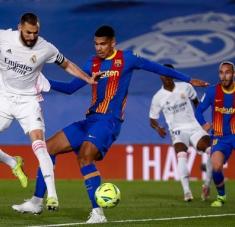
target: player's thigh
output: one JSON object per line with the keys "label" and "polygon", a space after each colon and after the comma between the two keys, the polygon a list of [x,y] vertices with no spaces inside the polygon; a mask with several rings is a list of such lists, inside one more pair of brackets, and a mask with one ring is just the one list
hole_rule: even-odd
{"label": "player's thigh", "polygon": [[40,103],[35,100],[30,100],[23,103],[21,103],[17,104],[17,110],[15,114],[15,118],[19,121],[19,123],[23,129],[25,133],[26,134],[34,130],[40,129],[41,130],[44,132],[45,132],[45,127],[44,120]]}
{"label": "player's thigh", "polygon": [[0,115],[0,132],[1,132],[8,128],[10,125],[12,123],[13,119],[11,119],[3,117]]}
{"label": "player's thigh", "polygon": [[232,143],[225,138],[214,138],[212,143],[211,152],[212,165],[218,167],[219,164],[220,166],[226,163],[230,156],[232,152]]}
{"label": "player's thigh", "polygon": [[63,143],[65,143],[65,145],[64,149],[69,150],[70,147],[73,151],[77,152],[79,151],[82,144],[84,140],[87,130],[87,121],[85,120],[83,121],[81,121],[75,122],[69,125],[62,129],[62,133],[59,134],[60,137],[63,137]]}
{"label": "player's thigh", "polygon": [[13,120],[12,109],[13,109],[12,107],[12,103],[5,97],[1,95],[0,98],[0,132],[5,130],[5,129],[9,127]]}
{"label": "player's thigh", "polygon": [[186,130],[178,129],[176,130],[171,130],[170,134],[171,136],[172,144],[174,145],[178,143],[183,144],[187,147],[189,146],[189,140],[190,136],[188,132]]}
{"label": "player's thigh", "polygon": [[66,136],[64,132],[63,131],[59,131],[47,140],[46,143],[48,151],[51,154],[55,154],[53,155],[65,153],[72,151],[72,149],[71,145]]}
{"label": "player's thigh", "polygon": [[205,151],[206,148],[210,146],[210,138],[207,132],[205,131],[200,127],[194,129],[193,128],[192,133],[190,137],[190,142],[192,145],[196,150]]}
{"label": "player's thigh", "polygon": [[90,125],[87,131],[87,134],[83,141],[88,141],[95,145],[97,149],[100,153],[101,154],[100,159],[101,159],[105,156],[112,144],[117,138],[120,132],[121,127],[121,123],[118,119],[112,118],[110,119],[106,119],[98,120]]}

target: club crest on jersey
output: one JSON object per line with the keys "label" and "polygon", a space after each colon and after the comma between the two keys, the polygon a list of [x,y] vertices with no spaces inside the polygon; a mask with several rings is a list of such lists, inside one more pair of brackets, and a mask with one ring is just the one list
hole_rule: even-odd
{"label": "club crest on jersey", "polygon": [[34,63],[38,62],[37,61],[36,55],[33,55],[30,60]]}
{"label": "club crest on jersey", "polygon": [[121,67],[122,63],[122,60],[120,59],[115,59],[114,65],[117,67]]}

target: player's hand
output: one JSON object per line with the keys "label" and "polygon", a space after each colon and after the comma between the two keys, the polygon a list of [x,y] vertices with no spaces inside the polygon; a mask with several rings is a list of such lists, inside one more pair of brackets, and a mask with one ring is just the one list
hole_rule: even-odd
{"label": "player's hand", "polygon": [[87,83],[92,85],[93,84],[97,84],[98,82],[98,81],[103,74],[104,76],[104,72],[96,72],[98,73],[93,73],[92,77],[87,78]]}
{"label": "player's hand", "polygon": [[205,81],[198,79],[191,79],[190,84],[197,87],[205,87],[209,85],[209,83]]}
{"label": "player's hand", "polygon": [[160,137],[164,138],[166,135],[167,134],[165,128],[157,127],[156,129],[158,133],[160,136]]}
{"label": "player's hand", "polygon": [[212,128],[212,124],[208,122],[206,123],[201,127],[207,132],[210,132],[208,131]]}

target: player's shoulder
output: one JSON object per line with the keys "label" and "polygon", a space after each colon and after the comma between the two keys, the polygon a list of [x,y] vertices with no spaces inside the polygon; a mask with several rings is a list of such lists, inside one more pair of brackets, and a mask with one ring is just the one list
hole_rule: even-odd
{"label": "player's shoulder", "polygon": [[50,42],[43,38],[44,37],[39,36],[36,44],[38,47],[48,47],[46,48],[50,47],[54,47],[54,45]]}
{"label": "player's shoulder", "polygon": [[206,89],[206,93],[214,93],[216,89],[216,85],[217,87],[216,83],[215,85],[209,85]]}
{"label": "player's shoulder", "polygon": [[189,83],[181,81],[177,81],[176,83],[175,81],[175,86],[180,89],[191,89],[194,87]]}
{"label": "player's shoulder", "polygon": [[131,50],[126,49],[128,50],[120,50],[118,51],[122,51],[122,52],[124,56],[129,58],[132,57],[139,57],[138,53],[135,52]]}
{"label": "player's shoulder", "polygon": [[10,28],[8,29],[1,29],[0,31],[1,39],[5,39],[8,40],[16,36],[17,35],[19,35],[19,32],[17,30],[13,30]]}
{"label": "player's shoulder", "polygon": [[161,98],[166,97],[166,93],[164,88],[163,90],[162,86],[153,96],[154,99],[163,99]]}

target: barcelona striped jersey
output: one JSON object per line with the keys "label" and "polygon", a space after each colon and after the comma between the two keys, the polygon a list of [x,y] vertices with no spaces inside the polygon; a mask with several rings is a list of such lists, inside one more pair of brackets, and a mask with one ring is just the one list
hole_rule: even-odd
{"label": "barcelona striped jersey", "polygon": [[209,88],[208,88],[202,100],[198,106],[195,113],[197,119],[201,125],[205,124],[206,122],[203,116],[203,112],[210,106],[211,106],[212,112],[212,124],[213,128],[212,129],[212,133],[216,136],[223,136],[235,134],[235,88],[231,91],[229,92],[224,89],[221,85],[222,84],[218,84]]}
{"label": "barcelona striped jersey", "polygon": [[154,62],[148,60],[144,58],[138,56],[134,54],[130,51],[115,50],[113,55],[106,59],[102,59],[96,56],[91,58],[87,63],[83,69],[86,72],[91,75],[98,72],[104,72],[96,85],[92,85],[92,98],[91,105],[88,111],[88,114],[94,113],[111,114],[120,119],[123,119],[123,114],[126,104],[128,90],[130,82],[134,69],[142,69],[159,74],[168,76],[188,82],[189,82],[191,78],[183,74]]}

